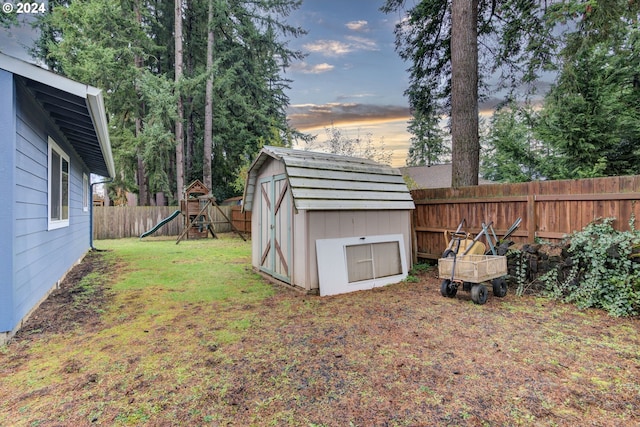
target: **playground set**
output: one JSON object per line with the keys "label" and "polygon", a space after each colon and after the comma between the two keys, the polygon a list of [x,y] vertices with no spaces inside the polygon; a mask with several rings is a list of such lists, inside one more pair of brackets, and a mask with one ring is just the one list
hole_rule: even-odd
{"label": "playground set", "polygon": [[211,194],[209,189],[199,180],[195,180],[185,189],[184,198],[180,204],[180,210],[176,210],[168,217],[163,219],[151,229],[140,235],[140,239],[148,236],[158,231],[161,227],[170,222],[182,214],[184,225],[183,231],[177,238],[176,245],[184,238],[191,239],[198,239],[207,238],[210,233],[213,238],[217,238],[214,228],[212,209],[216,208],[225,219],[224,223],[229,223],[233,231],[237,233],[242,239],[246,241],[246,239],[240,231],[234,226],[232,222],[220,208],[215,199]]}

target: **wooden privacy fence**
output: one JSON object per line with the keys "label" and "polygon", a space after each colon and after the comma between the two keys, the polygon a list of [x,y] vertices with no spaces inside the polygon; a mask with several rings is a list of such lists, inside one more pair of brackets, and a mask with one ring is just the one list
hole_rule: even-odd
{"label": "wooden privacy fence", "polygon": [[251,233],[251,212],[249,211],[242,212],[242,206],[233,205],[235,206],[231,206],[231,217],[233,224],[236,228],[238,230],[244,233]]}
{"label": "wooden privacy fence", "polygon": [[[93,228],[94,240],[136,237],[151,229],[163,219],[168,217],[179,208],[175,206],[139,206],[133,207],[127,206],[95,207]],[[184,226],[184,215],[178,215],[175,219],[164,225],[151,236],[179,236]],[[231,226],[217,208],[211,208],[209,214],[216,232],[232,232]],[[231,218],[232,206],[220,206],[220,208],[228,218]],[[246,231],[239,226],[245,226],[245,222],[233,223],[240,231]],[[249,226],[247,232],[250,232],[250,217]]]}
{"label": "wooden privacy fence", "polygon": [[444,235],[445,230],[454,231],[462,220],[466,219],[466,231],[476,234],[481,231],[481,224],[493,221],[493,227],[500,238],[517,218],[523,218],[520,227],[510,238],[516,242],[534,242],[536,238],[552,241],[560,241],[565,235],[581,229],[595,219],[605,217],[615,217],[614,227],[620,230],[629,230],[628,223],[632,215],[640,219],[640,175],[628,176],[573,180],[543,181],[509,184],[496,184],[457,188],[424,189],[411,191],[416,207],[413,220],[414,230],[414,247],[418,258],[438,259],[446,247]]}

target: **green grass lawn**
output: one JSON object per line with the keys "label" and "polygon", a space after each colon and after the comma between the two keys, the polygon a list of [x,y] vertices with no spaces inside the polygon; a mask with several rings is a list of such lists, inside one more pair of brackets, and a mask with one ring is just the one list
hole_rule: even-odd
{"label": "green grass lawn", "polygon": [[97,247],[110,251],[125,264],[131,267],[113,286],[114,291],[153,289],[165,291],[168,298],[175,301],[198,302],[216,302],[251,303],[271,295],[273,291],[272,287],[265,283],[258,275],[251,272],[251,243],[228,235],[223,235],[219,240],[185,240],[176,245],[174,240],[130,239],[99,241]]}
{"label": "green grass lawn", "polygon": [[[255,316],[251,311],[236,309],[251,306],[274,294],[276,289],[253,271],[250,264],[251,244],[227,234],[216,240],[188,240],[176,245],[175,240],[157,239],[98,240],[95,244],[109,262],[111,272],[104,277],[89,274],[80,286],[87,292],[77,293],[78,301],[85,301],[92,294],[91,284],[109,283],[107,306],[96,308],[102,320],[98,327],[74,323],[72,319],[65,334],[34,334],[1,348],[0,399],[5,403],[0,410],[0,426],[17,425],[79,425],[95,423],[107,413],[105,425],[134,425],[155,419],[172,388],[194,381],[200,374],[191,364],[205,361],[215,350],[238,340],[250,326]],[[188,402],[197,398],[198,385],[184,397]],[[141,383],[155,384],[146,392],[135,385]],[[172,415],[162,417],[172,424],[179,423]],[[144,398],[126,396],[145,394]]]}
{"label": "green grass lawn", "polygon": [[[640,424],[640,320],[636,318],[612,318],[599,310],[579,310],[572,306],[529,296],[490,297],[486,305],[475,305],[463,291],[455,298],[443,298],[433,270],[413,271],[412,280],[377,289],[327,297],[307,295],[269,283],[253,271],[250,261],[251,245],[230,234],[217,239],[176,241],[160,239],[97,241],[96,246],[107,251],[89,255],[107,261],[107,268],[87,275],[69,295],[73,298],[43,320],[41,311],[33,315],[44,326],[29,329],[0,351],[0,426],[360,426],[572,426],[576,425],[633,426]],[[95,312],[93,317],[76,318],[73,314],[82,308]],[[99,288],[106,285],[105,298],[99,298]]]}

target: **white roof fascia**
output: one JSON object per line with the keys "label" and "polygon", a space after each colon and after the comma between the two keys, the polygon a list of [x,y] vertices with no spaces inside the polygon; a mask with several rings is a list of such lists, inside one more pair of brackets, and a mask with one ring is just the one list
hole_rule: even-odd
{"label": "white roof fascia", "polygon": [[95,128],[98,140],[107,169],[111,177],[115,177],[115,167],[111,147],[103,99],[101,90],[92,86],[75,81],[42,68],[38,66],[10,56],[0,53],[0,58],[1,68],[11,73],[36,82],[52,87],[81,98],[85,100],[88,110]]}
{"label": "white roof fascia", "polygon": [[109,174],[109,177],[115,177],[115,166],[111,147],[107,121],[106,120],[106,113],[101,90],[87,85],[86,88],[86,103],[96,131],[98,141],[100,145]]}
{"label": "white roof fascia", "polygon": [[86,98],[87,92],[87,85],[78,82],[39,67],[39,66],[12,57],[4,54],[0,53],[0,58],[2,61],[2,69],[21,76],[28,79],[56,88],[79,97]]}

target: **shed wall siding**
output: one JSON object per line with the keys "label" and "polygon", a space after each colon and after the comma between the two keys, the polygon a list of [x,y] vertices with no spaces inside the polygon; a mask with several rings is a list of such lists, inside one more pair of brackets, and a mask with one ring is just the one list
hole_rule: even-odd
{"label": "shed wall siding", "polygon": [[[16,152],[14,198],[15,216],[13,224],[14,234],[13,250],[14,262],[14,279],[12,284],[14,311],[10,330],[39,303],[64,275],[89,249],[89,212],[84,212],[82,205],[83,183],[82,174],[87,171],[83,163],[53,126],[44,112],[24,88],[18,85],[17,90]],[[51,136],[70,158],[70,181],[69,226],[48,231],[48,136]]]}
{"label": "shed wall siding", "polygon": [[292,223],[291,229],[292,231],[292,244],[293,248],[292,261],[292,284],[307,290],[311,290],[313,281],[310,278],[308,265],[316,263],[315,259],[311,259],[308,250],[308,230],[307,223],[309,211],[299,211],[291,215]]}
{"label": "shed wall siding", "polygon": [[384,210],[377,211],[311,211],[307,212],[308,223],[307,221],[308,236],[306,251],[308,255],[308,289],[319,289],[319,278],[317,269],[315,240],[320,239],[355,237],[371,235],[400,234],[404,236],[405,254],[411,254],[411,244],[410,211]]}
{"label": "shed wall siding", "polygon": [[0,333],[12,329],[14,315],[13,304],[13,268],[14,262],[13,247],[14,231],[12,225],[14,221],[14,205],[13,200],[15,181],[15,151],[16,131],[15,98],[13,74],[0,69],[0,93],[4,94],[0,98],[0,135],[2,135],[2,143],[0,143],[0,193],[3,199],[0,205],[0,248]]}

